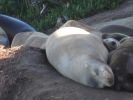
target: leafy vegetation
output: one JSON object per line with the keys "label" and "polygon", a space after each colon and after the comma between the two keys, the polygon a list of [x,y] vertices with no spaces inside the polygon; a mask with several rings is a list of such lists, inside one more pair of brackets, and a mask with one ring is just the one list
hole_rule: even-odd
{"label": "leafy vegetation", "polygon": [[56,23],[58,18],[62,16],[64,16],[68,18],[69,19],[73,19],[77,20],[82,18],[90,16],[100,11],[111,9],[112,9],[118,6],[123,0],[0,0],[0,12],[9,15],[14,16],[23,20],[29,23],[35,27],[40,31],[44,31],[44,30],[54,26]]}

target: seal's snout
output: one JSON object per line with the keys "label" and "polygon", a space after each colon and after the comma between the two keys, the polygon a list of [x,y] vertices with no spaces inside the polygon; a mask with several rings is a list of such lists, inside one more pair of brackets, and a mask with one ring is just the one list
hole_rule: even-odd
{"label": "seal's snout", "polygon": [[113,38],[108,38],[103,40],[104,45],[108,48],[109,51],[111,51],[115,49],[120,45],[119,41]]}
{"label": "seal's snout", "polygon": [[114,83],[114,79],[112,77],[107,79],[108,83],[108,86],[112,86]]}
{"label": "seal's snout", "polygon": [[110,87],[111,86],[114,84],[114,75],[112,71],[109,66],[107,66],[102,69],[102,74],[104,79],[103,80],[105,81],[103,81],[105,85],[106,86]]}
{"label": "seal's snout", "polygon": [[105,75],[107,82],[107,86],[112,86],[114,83],[114,75],[111,69],[109,68],[108,68],[106,73],[105,71]]}

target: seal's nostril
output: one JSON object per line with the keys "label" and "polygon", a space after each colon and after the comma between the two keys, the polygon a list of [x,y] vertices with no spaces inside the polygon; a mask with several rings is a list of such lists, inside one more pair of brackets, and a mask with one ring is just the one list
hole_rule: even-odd
{"label": "seal's nostril", "polygon": [[113,40],[111,43],[113,46],[116,45],[116,44]]}
{"label": "seal's nostril", "polygon": [[108,83],[112,85],[114,84],[114,80],[112,78],[108,78]]}

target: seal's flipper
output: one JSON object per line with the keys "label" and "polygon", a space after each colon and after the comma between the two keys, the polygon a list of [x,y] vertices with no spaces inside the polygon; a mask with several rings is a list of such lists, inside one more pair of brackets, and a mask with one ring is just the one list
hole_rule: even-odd
{"label": "seal's flipper", "polygon": [[18,33],[14,38],[12,42],[11,47],[23,45],[25,47],[34,47],[39,48],[44,50],[45,48],[45,43],[48,37],[46,34],[39,32],[24,32],[22,33]]}

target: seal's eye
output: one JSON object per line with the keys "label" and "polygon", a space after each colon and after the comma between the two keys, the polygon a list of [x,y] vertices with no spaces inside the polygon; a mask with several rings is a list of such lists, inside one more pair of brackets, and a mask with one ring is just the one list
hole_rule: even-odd
{"label": "seal's eye", "polygon": [[113,41],[112,40],[111,45],[115,46],[117,44]]}

